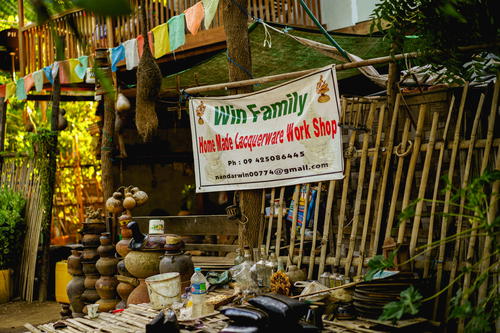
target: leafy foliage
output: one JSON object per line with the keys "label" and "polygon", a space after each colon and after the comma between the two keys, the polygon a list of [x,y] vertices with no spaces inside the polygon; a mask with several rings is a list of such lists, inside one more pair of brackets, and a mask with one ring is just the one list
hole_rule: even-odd
{"label": "leafy foliage", "polygon": [[25,200],[20,194],[6,187],[2,187],[0,190],[0,269],[13,268],[20,252],[22,242],[21,242],[25,227],[24,216]]}
{"label": "leafy foliage", "polygon": [[385,305],[383,313],[379,318],[379,320],[390,320],[395,323],[399,320],[406,314],[416,315],[419,311],[420,305],[421,305],[422,295],[412,286],[411,286],[400,293],[400,300],[396,302],[391,302]]}
{"label": "leafy foliage", "polygon": [[[386,35],[395,47],[394,51],[403,52],[409,48],[416,48],[426,55],[422,60],[433,65],[436,72],[445,67],[447,71],[447,79],[457,76],[469,80],[476,72],[472,66],[465,69],[464,65],[468,63],[475,57],[481,63],[488,61],[477,58],[476,51],[468,52],[459,52],[458,47],[482,44],[492,44],[487,50],[498,55],[498,45],[493,45],[497,40],[500,30],[500,2],[496,0],[383,0],[378,3],[372,15],[374,20],[372,28],[376,27],[382,32],[385,25],[390,26],[385,31]],[[494,69],[498,72],[498,62]]]}
{"label": "leafy foliage", "polygon": [[[473,304],[469,296],[477,292],[482,284],[489,276],[495,265],[491,266],[479,274],[474,273],[487,257],[481,257],[473,263],[470,262],[461,269],[461,274],[446,287],[430,297],[423,299],[412,287],[402,292],[400,301],[387,304],[382,315],[379,319],[396,321],[400,319],[406,314],[416,314],[421,304],[436,298],[449,288],[453,288],[461,276],[467,273],[474,277],[470,286],[464,290],[459,288],[452,300],[450,306],[450,319],[460,319],[465,320],[465,332],[490,332],[495,320],[500,314],[500,301],[496,292],[497,285],[489,286],[488,296],[478,304]],[[466,186],[462,188],[453,188],[450,181],[445,177],[443,178],[445,185],[443,192],[449,191],[452,193],[449,203],[450,207],[459,208],[463,203],[464,213],[440,213],[445,217],[449,218],[460,217],[469,225],[459,233],[453,234],[442,240],[417,248],[418,253],[408,260],[411,261],[425,253],[441,245],[460,240],[460,238],[470,237],[473,232],[494,239],[491,251],[493,257],[500,252],[500,244],[495,241],[500,233],[500,216],[496,216],[492,220],[488,220],[491,199],[496,205],[499,194],[491,192],[492,184],[500,179],[500,170],[493,171],[487,171],[480,176],[475,178]],[[376,273],[391,267],[392,259],[399,249],[396,249],[387,260],[382,256],[376,256],[368,262],[369,269],[364,280],[371,280]],[[415,213],[415,206],[419,201],[432,202],[432,200],[419,198],[412,203],[399,215],[400,221],[406,220],[413,217]],[[440,204],[445,204],[440,200],[435,201]]]}
{"label": "leafy foliage", "polygon": [[368,265],[369,269],[365,276],[365,281],[371,281],[376,274],[383,271],[387,269],[394,268],[394,259],[397,253],[397,248],[388,256],[390,257],[386,258],[382,255],[375,256],[369,260]]}

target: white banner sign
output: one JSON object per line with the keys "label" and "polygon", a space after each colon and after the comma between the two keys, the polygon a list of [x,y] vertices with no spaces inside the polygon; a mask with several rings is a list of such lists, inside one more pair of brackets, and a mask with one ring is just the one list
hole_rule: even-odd
{"label": "white banner sign", "polygon": [[205,192],[246,189],[256,189],[343,178],[343,160],[341,130],[339,126],[340,103],[335,68],[330,66],[319,71],[274,87],[248,94],[209,98],[194,98],[190,100],[190,114],[194,156],[197,192]]}

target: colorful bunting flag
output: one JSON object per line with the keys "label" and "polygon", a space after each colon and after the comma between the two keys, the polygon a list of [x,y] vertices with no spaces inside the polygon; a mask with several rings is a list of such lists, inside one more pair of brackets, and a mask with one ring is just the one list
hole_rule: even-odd
{"label": "colorful bunting flag", "polygon": [[185,44],[185,14],[183,13],[173,17],[169,19],[167,23],[168,25],[168,30],[170,46],[170,50],[173,51]]}
{"label": "colorful bunting flag", "polygon": [[[137,40],[138,51],[139,57],[142,57],[144,43],[144,39],[142,35],[140,35],[136,38]],[[154,54],[153,33],[151,32],[152,31],[148,32],[148,39],[150,47],[151,52]]]}
{"label": "colorful bunting flag", "polygon": [[7,83],[6,87],[5,96],[5,100],[7,100],[11,97],[15,95],[16,91],[16,84],[13,82],[9,82],[11,83]]}
{"label": "colorful bunting flag", "polygon": [[52,74],[52,70],[51,66],[47,66],[42,69],[48,81],[52,84],[54,83]]}
{"label": "colorful bunting flag", "polygon": [[51,73],[53,80],[56,77],[59,71],[59,67],[60,65],[58,61],[54,62],[51,66]]}
{"label": "colorful bunting flag", "polygon": [[151,31],[154,37],[154,57],[157,59],[168,53],[170,50],[169,37],[168,24],[164,23],[152,29]]}
{"label": "colorful bunting flag", "polygon": [[75,71],[76,66],[80,63],[78,59],[66,59],[68,60],[60,61],[59,64],[59,71],[60,83],[63,84],[68,84],[82,82],[83,79],[79,77]]}
{"label": "colorful bunting flag", "polygon": [[78,63],[75,68],[75,72],[78,77],[83,80],[85,76],[87,68],[88,68],[88,56],[80,56],[78,59]]}
{"label": "colorful bunting flag", "polygon": [[185,16],[187,29],[189,30],[192,35],[196,35],[200,27],[202,21],[204,17],[204,12],[203,3],[200,1],[196,3],[196,4],[189,8],[185,10]]}
{"label": "colorful bunting flag", "polygon": [[216,13],[218,6],[219,0],[201,0],[203,1],[204,13],[204,22],[205,30],[209,28]]}
{"label": "colorful bunting flag", "polygon": [[34,81],[31,73],[24,77],[24,87],[26,94],[32,89],[34,85]]}
{"label": "colorful bunting flag", "polygon": [[137,66],[139,62],[139,55],[138,50],[137,39],[132,39],[125,41],[122,45],[124,46],[125,50],[126,70],[131,70]]}
{"label": "colorful bunting flag", "polygon": [[24,78],[20,78],[17,80],[16,87],[16,95],[17,99],[21,100],[25,100],[27,97],[27,96],[24,85]]}
{"label": "colorful bunting flag", "polygon": [[42,70],[37,70],[39,71],[35,71],[32,75],[34,82],[35,87],[35,91],[39,92],[40,91],[43,89],[44,73],[44,71]]}
{"label": "colorful bunting flag", "polygon": [[125,59],[125,49],[123,45],[120,45],[116,47],[111,49],[111,68],[113,72],[116,72],[117,70],[117,63]]}

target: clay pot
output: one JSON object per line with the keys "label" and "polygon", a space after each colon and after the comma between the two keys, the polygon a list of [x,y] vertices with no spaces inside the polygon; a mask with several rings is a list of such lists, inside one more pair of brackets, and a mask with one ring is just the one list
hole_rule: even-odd
{"label": "clay pot", "polygon": [[118,284],[118,283],[117,279],[113,276],[102,276],[96,281],[95,288],[99,296],[103,299],[112,299],[116,297],[116,288]]}
{"label": "clay pot", "polygon": [[118,276],[119,275],[130,277],[132,277],[132,276],[127,270],[125,265],[125,261],[124,260],[120,260],[117,265]]}
{"label": "clay pot", "polygon": [[96,301],[96,304],[99,304],[98,311],[101,312],[109,312],[115,309],[115,308],[117,304],[120,300],[118,299],[98,299],[100,300]]}
{"label": "clay pot", "polygon": [[106,231],[106,227],[105,223],[100,220],[87,220],[89,221],[83,223],[83,227],[82,230],[83,234],[94,234],[99,235],[104,232]]}
{"label": "clay pot", "polygon": [[85,289],[85,290],[82,295],[81,298],[82,301],[88,304],[93,303],[94,303],[100,298],[95,289]]}
{"label": "clay pot", "polygon": [[84,277],[82,276],[75,275],[71,281],[67,285],[66,289],[72,310],[75,313],[82,313],[83,308],[84,304],[82,300],[82,295],[85,289],[84,282]]}
{"label": "clay pot", "polygon": [[131,238],[127,238],[127,239],[124,238],[117,243],[115,247],[116,248],[116,252],[122,257],[124,257],[131,251],[129,248],[129,244],[131,240]]}
{"label": "clay pot", "polygon": [[67,264],[67,270],[69,274],[74,275],[83,275],[81,260],[81,255],[82,255],[81,251],[73,249],[71,251],[72,254],[68,257]]}
{"label": "clay pot", "polygon": [[86,262],[92,261],[96,261],[99,257],[99,255],[96,248],[84,248],[82,254],[82,260]]}
{"label": "clay pot", "polygon": [[97,280],[99,279],[99,275],[87,275],[85,276],[84,285],[86,289],[95,289],[95,285]]}
{"label": "clay pot", "polygon": [[147,286],[144,279],[139,279],[139,284],[129,295],[127,302],[127,306],[131,304],[136,304],[149,303],[150,301],[148,293]]}
{"label": "clay pot", "polygon": [[128,283],[123,282],[119,282],[119,283],[116,290],[118,294],[122,300],[124,304],[125,305],[126,305],[128,298],[130,294],[135,288],[134,286]]}
{"label": "clay pot", "polygon": [[108,276],[115,275],[117,271],[117,267],[118,259],[117,259],[113,257],[102,257],[97,261],[96,266],[96,268],[99,273],[104,276],[104,275]]}
{"label": "clay pot", "polygon": [[132,230],[130,229],[125,225],[121,226],[120,225],[122,239],[128,239],[132,238]]}
{"label": "clay pot", "polygon": [[110,257],[114,255],[114,251],[115,249],[113,245],[111,244],[110,233],[106,232],[101,234],[103,235],[100,238],[100,245],[97,249],[97,251],[100,257]]}
{"label": "clay pot", "polygon": [[99,236],[98,234],[84,234],[82,238],[82,243],[84,247],[97,247],[100,245]]}
{"label": "clay pot", "polygon": [[96,262],[94,261],[90,261],[88,262],[82,262],[83,272],[86,275],[97,275],[98,273],[96,266]]}
{"label": "clay pot", "polygon": [[126,268],[130,274],[131,274],[135,277],[144,279],[153,275],[159,274],[159,266],[162,255],[162,252],[152,251],[130,251],[126,256],[124,260]]}
{"label": "clay pot", "polygon": [[187,288],[190,284],[190,279],[194,272],[194,267],[191,256],[179,251],[173,253],[167,250],[165,254],[161,259],[159,268],[161,273],[177,272],[180,273],[181,283],[181,288]]}

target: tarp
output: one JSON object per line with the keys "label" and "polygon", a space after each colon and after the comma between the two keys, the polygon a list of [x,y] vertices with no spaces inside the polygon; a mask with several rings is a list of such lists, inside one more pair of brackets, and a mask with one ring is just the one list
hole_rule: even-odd
{"label": "tarp", "polygon": [[[270,30],[272,48],[262,46],[265,38],[263,25],[258,24],[250,33],[252,64],[252,72],[254,77],[260,77],[322,67],[334,63],[343,63],[344,61],[336,60],[312,48],[308,47],[289,37],[274,31]],[[177,84],[176,76],[180,76],[180,83],[182,88],[228,82],[228,62],[225,49],[204,62],[195,65],[183,71],[164,77],[162,84],[162,89],[177,89]],[[364,59],[386,56],[390,47],[389,43],[380,37],[344,35],[333,35],[337,42],[346,50]],[[328,44],[328,40],[320,33],[291,30],[288,34]],[[361,74],[357,69],[351,69],[338,72],[337,76],[339,80]],[[277,82],[254,86],[255,91],[280,83]],[[222,94],[225,92],[214,92],[209,94]]]}

